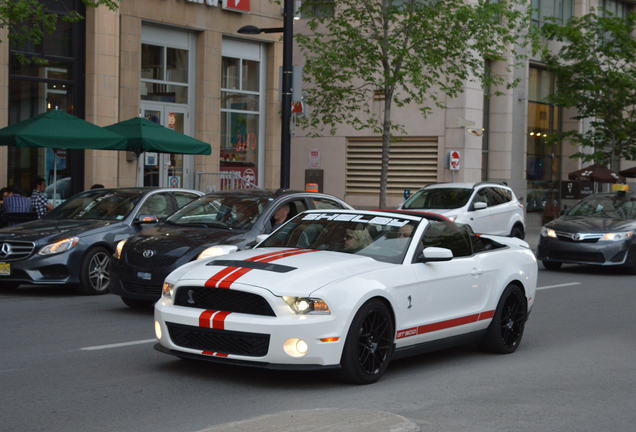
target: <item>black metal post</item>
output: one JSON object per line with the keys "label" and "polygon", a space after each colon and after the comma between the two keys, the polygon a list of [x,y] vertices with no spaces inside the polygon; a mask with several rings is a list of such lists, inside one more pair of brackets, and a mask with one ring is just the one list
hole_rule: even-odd
{"label": "black metal post", "polygon": [[290,187],[291,142],[290,125],[291,116],[292,78],[293,71],[292,64],[293,38],[293,27],[294,9],[293,0],[284,0],[283,46],[282,94],[281,145],[281,160],[280,187],[286,189]]}

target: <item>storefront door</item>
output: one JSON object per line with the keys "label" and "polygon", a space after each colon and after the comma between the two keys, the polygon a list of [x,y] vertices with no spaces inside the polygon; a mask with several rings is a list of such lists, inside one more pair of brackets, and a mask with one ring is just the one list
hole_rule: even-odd
{"label": "storefront door", "polygon": [[[138,174],[138,185],[143,186],[176,187],[192,187],[193,183],[192,168],[193,163],[191,155],[154,153],[146,152],[139,157]],[[181,133],[189,135],[188,120],[188,113],[186,109],[165,104],[143,102],[141,112],[144,118]]]}

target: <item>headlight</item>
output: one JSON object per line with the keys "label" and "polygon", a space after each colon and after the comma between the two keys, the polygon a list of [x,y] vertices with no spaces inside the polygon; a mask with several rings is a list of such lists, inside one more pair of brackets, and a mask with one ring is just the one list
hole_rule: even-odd
{"label": "headlight", "polygon": [[115,251],[114,256],[116,259],[121,259],[121,256],[123,248],[127,241],[127,239],[123,239],[125,240],[122,240],[117,243]]}
{"label": "headlight", "polygon": [[197,256],[197,260],[207,258],[219,256],[235,252],[238,250],[238,247],[233,245],[219,245],[213,246],[208,248],[204,250]]}
{"label": "headlight", "polygon": [[632,237],[633,236],[633,232],[629,231],[631,232],[626,232],[608,233],[604,234],[601,240],[615,241],[619,241],[626,240]]}
{"label": "headlight", "polygon": [[548,228],[544,226],[541,230],[541,236],[546,237],[556,238],[557,237],[556,232],[554,229]]}
{"label": "headlight", "polygon": [[71,238],[64,239],[54,243],[49,244],[43,247],[38,253],[41,255],[50,255],[59,253],[64,252],[76,246],[79,241],[79,237],[73,237]]}
{"label": "headlight", "polygon": [[168,283],[169,282],[164,282],[162,289],[162,297],[169,299],[172,299],[174,294],[174,284]]}
{"label": "headlight", "polygon": [[295,297],[287,296],[283,296],[283,301],[291,308],[294,313],[299,314],[330,314],[330,310],[327,304],[323,300],[316,298]]}

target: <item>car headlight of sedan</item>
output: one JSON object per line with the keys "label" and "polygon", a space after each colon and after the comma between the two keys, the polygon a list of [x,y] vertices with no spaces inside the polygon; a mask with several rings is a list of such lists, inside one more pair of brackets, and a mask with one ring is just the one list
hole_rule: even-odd
{"label": "car headlight of sedan", "polygon": [[234,245],[217,245],[205,249],[197,256],[197,260],[201,259],[206,258],[214,257],[224,255],[238,251],[238,247]]}
{"label": "car headlight of sedan", "polygon": [[164,282],[162,288],[162,297],[169,299],[173,299],[174,295],[174,284],[168,282]]}
{"label": "car headlight of sedan", "polygon": [[546,237],[555,238],[557,237],[556,232],[554,229],[548,228],[544,226],[544,227],[541,228],[541,232],[540,233],[542,237]]}
{"label": "car headlight of sedan", "polygon": [[41,248],[38,254],[41,255],[51,255],[61,253],[71,249],[77,245],[79,241],[79,237],[71,237],[47,245]]}
{"label": "car headlight of sedan", "polygon": [[123,248],[127,241],[127,239],[123,239],[125,240],[122,240],[117,243],[114,255],[115,258],[119,260],[120,258],[121,260],[121,256]]}
{"label": "car headlight of sedan", "polygon": [[624,232],[608,233],[604,234],[601,240],[614,241],[619,241],[626,240],[632,237],[633,236],[633,232],[629,231],[631,232]]}
{"label": "car headlight of sedan", "polygon": [[292,310],[295,314],[323,314],[327,315],[330,314],[330,310],[326,302],[317,298],[282,296],[283,300]]}

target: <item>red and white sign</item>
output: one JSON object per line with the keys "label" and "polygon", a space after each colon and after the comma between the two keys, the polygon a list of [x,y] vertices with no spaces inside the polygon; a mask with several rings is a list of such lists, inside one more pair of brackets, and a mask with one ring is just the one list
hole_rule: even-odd
{"label": "red and white sign", "polygon": [[459,171],[461,167],[461,154],[459,151],[455,150],[451,150],[448,154],[448,158],[449,164],[448,166],[451,171]]}
{"label": "red and white sign", "polygon": [[245,13],[250,12],[250,0],[223,0],[221,8],[228,10]]}

